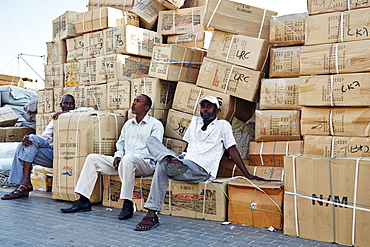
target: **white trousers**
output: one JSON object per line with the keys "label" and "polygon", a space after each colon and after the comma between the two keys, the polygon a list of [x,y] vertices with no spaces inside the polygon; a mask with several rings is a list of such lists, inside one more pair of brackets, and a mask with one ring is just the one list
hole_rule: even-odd
{"label": "white trousers", "polygon": [[107,156],[99,154],[89,154],[86,159],[80,175],[79,179],[75,188],[75,192],[86,197],[90,199],[92,193],[98,177],[98,173],[105,175],[119,175],[122,184],[121,188],[120,199],[127,199],[132,200],[133,194],[135,176],[148,176],[153,174],[153,168],[149,161],[148,162],[141,158],[131,155],[125,155],[122,159],[118,167],[118,171],[114,169],[113,164],[114,158],[111,156]]}

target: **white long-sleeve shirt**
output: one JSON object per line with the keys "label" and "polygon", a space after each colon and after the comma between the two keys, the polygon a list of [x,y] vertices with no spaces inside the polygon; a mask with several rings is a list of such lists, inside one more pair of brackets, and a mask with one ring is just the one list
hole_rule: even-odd
{"label": "white long-sleeve shirt", "polygon": [[53,143],[53,139],[54,125],[54,120],[51,120],[47,126],[44,131],[40,136],[40,137],[44,139],[51,144]]}

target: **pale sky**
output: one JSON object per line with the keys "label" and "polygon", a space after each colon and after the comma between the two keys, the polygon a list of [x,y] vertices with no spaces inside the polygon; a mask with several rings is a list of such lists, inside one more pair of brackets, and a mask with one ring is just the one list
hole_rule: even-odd
{"label": "pale sky", "polygon": [[[66,10],[81,12],[87,11],[86,6],[89,0],[0,0],[1,7],[0,10],[0,31],[1,35],[0,44],[0,74],[4,74],[24,77],[41,80],[21,59],[16,59],[19,53],[39,56],[46,55],[46,42],[52,41],[52,20],[63,14]],[[246,4],[278,12],[278,15],[282,15],[307,12],[307,5],[306,0],[237,0]],[[44,70],[42,58],[25,55],[21,56],[29,63],[34,70],[44,78]]]}

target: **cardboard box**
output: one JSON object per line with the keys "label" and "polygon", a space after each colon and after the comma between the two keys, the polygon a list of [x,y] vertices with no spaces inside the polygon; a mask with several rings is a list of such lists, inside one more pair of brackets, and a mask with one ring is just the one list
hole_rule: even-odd
{"label": "cardboard box", "polygon": [[35,130],[31,128],[27,127],[0,127],[0,142],[22,142],[23,136],[25,135],[34,134],[35,132]]}
{"label": "cardboard box", "polygon": [[258,90],[260,82],[262,76],[262,72],[253,70],[239,66],[215,60],[209,58],[205,58],[199,72],[199,75],[197,80],[196,85],[227,94],[243,99],[253,102],[256,100]]}
{"label": "cardboard box", "polygon": [[185,0],[183,6],[183,8],[188,8],[201,6],[205,6],[207,2],[207,0]]}
{"label": "cardboard box", "polygon": [[[19,87],[24,88],[24,82],[21,77],[16,76],[12,76],[1,74],[0,75],[0,85],[11,85]],[[1,100],[1,96],[0,98]]]}
{"label": "cardboard box", "polygon": [[190,184],[178,181],[170,181],[170,183],[162,207],[162,212],[160,213],[176,216],[199,219],[218,221],[224,222],[223,221],[227,220],[227,199],[225,195],[227,188],[225,180],[220,179],[194,184]]}
{"label": "cardboard box", "polygon": [[40,113],[36,114],[36,135],[41,135],[44,131],[46,127],[52,119],[52,115],[53,117],[54,113],[45,113],[43,114]]}
{"label": "cardboard box", "polygon": [[107,95],[108,93],[107,100],[108,100],[107,104],[107,108],[110,109],[128,109],[130,108],[132,103],[130,95],[131,93],[131,82],[127,80],[128,81],[124,81],[112,82],[107,83]]}
{"label": "cardboard box", "polygon": [[242,66],[255,70],[262,70],[266,62],[267,57],[269,48],[269,41],[267,40],[259,39],[242,35],[237,35],[218,31],[214,31],[207,54],[207,57],[217,60]]}
{"label": "cardboard box", "polygon": [[84,37],[83,35],[72,38],[66,39],[66,45],[67,55],[66,62],[76,62],[84,58],[84,50],[85,46],[84,41],[85,43]]}
{"label": "cardboard box", "polygon": [[279,78],[290,77],[288,78],[295,77],[299,77],[300,75],[301,63],[300,59],[301,55],[301,46],[293,46],[289,47],[270,48],[270,62],[269,77],[272,78],[281,77]]}
{"label": "cardboard box", "polygon": [[[98,153],[106,155],[113,155],[116,149],[115,144],[119,135],[119,131],[117,134],[117,129],[121,129],[123,125],[124,119],[118,115],[116,117],[113,113],[94,111],[88,111],[86,112],[81,112],[67,113],[60,115],[54,126],[54,154],[53,167],[54,171],[53,182],[53,199],[58,199],[70,201],[75,201],[78,197],[74,192],[74,189],[79,177],[87,155],[91,153]],[[101,182],[97,181],[94,191],[90,199],[92,203],[101,201],[102,195],[102,189]]]}
{"label": "cardboard box", "polygon": [[301,75],[347,73],[365,72],[370,71],[370,61],[368,58],[370,55],[370,40],[363,40],[361,41],[356,41],[340,43],[306,46],[301,46],[301,56],[300,63]]}
{"label": "cardboard box", "polygon": [[[136,14],[129,12],[123,12],[123,18],[120,18],[116,19],[116,27],[119,26],[130,25],[134,26],[139,27],[140,21],[139,23],[139,18]],[[129,11],[128,9],[127,11]]]}
{"label": "cardboard box", "polygon": [[187,146],[187,142],[170,138],[164,137],[162,142],[165,147],[171,150],[177,154],[177,155],[181,155],[184,151],[185,152]]}
{"label": "cardboard box", "polygon": [[167,121],[166,123],[164,136],[165,135],[166,137],[173,138],[181,141],[192,119],[193,115],[189,114],[179,111],[173,110],[175,109],[170,109],[168,113]]}
{"label": "cardboard box", "polygon": [[246,167],[248,172],[253,175],[263,178],[267,180],[284,181],[284,168],[282,167],[277,167],[259,166],[255,166],[249,165]]}
{"label": "cardboard box", "polygon": [[336,157],[340,158],[349,157],[366,157],[370,156],[370,139],[366,137],[352,137],[330,136],[322,136],[304,135],[304,155],[314,155],[324,157]]}
{"label": "cardboard box", "polygon": [[70,11],[66,11],[65,13],[56,18],[52,21],[52,41],[55,41],[54,42],[68,38],[77,36],[75,24],[76,24],[76,16],[79,12]]}
{"label": "cardboard box", "polygon": [[98,57],[103,55],[103,48],[104,44],[103,31],[94,31],[96,32],[87,33],[83,34],[84,44],[84,58],[93,58]]}
{"label": "cardboard box", "polygon": [[[165,109],[157,109],[151,108],[148,112],[149,115],[155,118],[160,121],[163,125],[164,126],[166,126],[167,119],[169,110]],[[128,118],[132,118],[136,116],[137,115],[132,114],[132,112],[133,111],[129,110],[127,116],[128,114]]]}
{"label": "cardboard box", "polygon": [[168,81],[161,80],[157,78],[144,77],[140,78],[134,79],[131,82],[131,104],[135,97],[141,94],[145,94],[151,98],[152,102],[152,108],[157,109],[167,109],[167,110],[171,108],[173,103],[176,87],[176,83]]}
{"label": "cardboard box", "polygon": [[321,107],[302,107],[301,126],[301,135],[321,135],[361,137],[368,137],[370,134],[369,130],[370,112],[370,107],[362,108],[336,107],[337,108]]}
{"label": "cardboard box", "polygon": [[326,13],[333,12],[338,12],[345,11],[350,9],[365,8],[370,7],[370,2],[366,1],[362,1],[342,0],[308,0],[307,3],[308,13],[311,15]]}
{"label": "cardboard box", "polygon": [[300,78],[273,78],[267,79],[263,78],[265,79],[261,79],[261,82],[259,104],[260,109],[277,109],[296,110],[301,108],[299,104],[299,92],[298,94]]}
{"label": "cardboard box", "polygon": [[61,41],[50,42],[46,42],[47,50],[47,64],[62,64],[66,62],[66,56],[67,52],[66,47],[66,42],[65,40],[61,40]]}
{"label": "cardboard box", "polygon": [[323,14],[312,16],[307,17],[307,27],[305,39],[305,44],[308,45],[343,42],[364,40],[369,38],[367,34],[370,27],[367,16],[369,16],[370,12],[370,8],[361,8],[363,9],[358,9],[341,12]]}
{"label": "cardboard box", "polygon": [[370,90],[370,73],[354,73],[350,74],[343,74],[323,75],[301,76],[299,84],[299,104],[303,106],[349,106],[364,107],[370,106],[370,98],[368,97]]}
{"label": "cardboard box", "polygon": [[32,169],[31,178],[31,182],[33,186],[34,191],[36,191],[51,192],[52,182],[53,168],[49,168],[38,165],[34,165]]}
{"label": "cardboard box", "polygon": [[113,54],[111,55],[101,56],[97,58],[97,82],[100,83],[122,81],[137,78],[148,75],[150,63],[150,59],[142,57],[127,55]]}
{"label": "cardboard box", "polygon": [[85,86],[86,103],[86,107],[91,107],[97,110],[103,111],[108,109],[107,89],[107,84],[99,84],[101,85],[97,85]]}
{"label": "cardboard box", "polygon": [[284,156],[302,154],[303,152],[303,141],[271,141],[267,142],[250,142],[249,151],[249,155],[250,165],[255,166],[263,166],[284,167]]}
{"label": "cardboard box", "polygon": [[270,22],[271,17],[277,15],[277,13],[269,10],[259,8],[242,3],[229,0],[221,0],[217,1],[207,1],[204,23],[206,27],[231,33],[238,34],[269,40]]}
{"label": "cardboard box", "polygon": [[124,26],[120,26],[103,30],[103,37],[104,41],[103,48],[103,52],[105,55],[117,53],[131,54],[148,57],[152,57],[153,45],[162,43],[162,35],[156,32],[130,25],[126,25]]}
{"label": "cardboard box", "polygon": [[131,8],[130,12],[134,13],[138,16],[139,16],[140,20],[144,22],[147,26],[151,26],[155,23],[158,18],[158,13],[166,9],[166,7],[161,4],[157,1],[147,0],[142,0],[137,3]]}
{"label": "cardboard box", "polygon": [[265,183],[267,182],[250,181],[246,179],[234,179],[228,182],[228,195],[229,199],[228,210],[228,221],[233,223],[249,225],[256,227],[268,228],[271,226],[277,230],[281,230],[283,226],[283,213],[282,211],[284,191],[282,182],[273,182]]}
{"label": "cardboard box", "polygon": [[183,5],[185,0],[154,0],[158,2],[164,6],[169,9],[174,10],[180,9]]}
{"label": "cardboard box", "polygon": [[47,113],[54,112],[54,94],[53,89],[46,89],[42,90],[39,90],[38,93],[38,97],[37,112],[40,113]]}
{"label": "cardboard box", "polygon": [[158,44],[154,46],[150,65],[149,76],[154,77],[165,80],[176,81],[182,81],[186,82],[195,83],[198,76],[200,66],[205,55],[204,51],[192,48],[177,45],[169,44]]}
{"label": "cardboard box", "polygon": [[[237,166],[233,160],[226,156],[223,156],[220,161],[218,171],[216,177],[219,178],[229,178],[239,176],[245,176]],[[246,168],[248,166],[249,162],[249,160],[242,160]]]}
{"label": "cardboard box", "polygon": [[[67,94],[70,94],[74,96],[75,100],[75,106],[76,108],[83,107],[87,107],[87,98],[86,93],[85,86],[78,85],[76,86],[65,87],[64,90],[60,91],[57,92],[58,94],[59,92],[59,99],[57,102],[55,97],[54,99],[55,101],[55,104],[58,104],[58,106],[54,106],[56,107],[60,107],[59,105],[61,101],[63,96]],[[56,91],[54,88],[54,98],[56,94],[56,93]],[[56,109],[60,109],[58,108],[53,108]]]}
{"label": "cardboard box", "polygon": [[199,7],[187,8],[175,10],[165,10],[159,12],[157,30],[160,33],[164,35],[169,35],[184,34],[194,32],[200,32],[204,31],[203,21],[205,8],[203,5]]}
{"label": "cardboard box", "polygon": [[204,49],[208,49],[209,47],[212,36],[212,32],[208,31],[202,31],[198,32],[193,32],[185,34],[177,35],[172,35],[167,37],[167,44],[175,44],[183,46],[197,48]]}
{"label": "cardboard box", "polygon": [[87,6],[88,10],[97,9],[104,7],[109,7],[116,8],[121,10],[125,10],[129,9],[134,5],[137,0],[123,0],[125,1],[119,0],[89,0]]}
{"label": "cardboard box", "polygon": [[302,13],[298,13],[286,15],[278,16],[272,16],[270,23],[270,38],[269,40],[271,45],[276,46],[285,46],[300,45],[304,45],[305,43],[306,22],[307,18],[307,12]]}
{"label": "cardboard box", "polygon": [[80,70],[79,85],[92,85],[97,84],[99,83],[96,78],[97,70],[97,58],[91,58],[89,59],[83,59],[78,61]]}
{"label": "cardboard box", "polygon": [[64,86],[74,86],[79,84],[80,76],[80,63],[76,62],[74,63],[65,63],[64,66]]}
{"label": "cardboard box", "polygon": [[256,120],[255,121],[255,141],[286,141],[301,140],[300,123],[300,110],[256,110],[255,113]]}
{"label": "cardboard box", "polygon": [[359,246],[367,246],[370,241],[370,237],[367,233],[369,229],[369,207],[370,203],[368,193],[370,189],[368,181],[370,174],[369,166],[370,162],[370,158],[326,158],[307,156],[285,157],[285,185],[284,206],[284,234],[304,238],[346,245]]}
{"label": "cardboard box", "polygon": [[64,85],[64,64],[54,64],[50,65],[45,65],[45,89],[62,88]]}

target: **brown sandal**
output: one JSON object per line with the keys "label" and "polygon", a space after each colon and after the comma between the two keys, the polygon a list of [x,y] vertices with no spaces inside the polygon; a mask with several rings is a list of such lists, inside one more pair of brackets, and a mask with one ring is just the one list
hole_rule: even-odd
{"label": "brown sandal", "polygon": [[0,198],[3,200],[8,200],[20,198],[27,197],[29,196],[29,192],[32,191],[33,191],[33,187],[29,188],[28,187],[24,185],[20,185],[20,186],[16,188],[16,189],[9,193],[4,195],[4,196]]}
{"label": "brown sandal", "polygon": [[[157,216],[153,217],[144,217],[136,226],[135,230],[138,231],[147,231],[152,229],[158,226],[159,225],[159,221]],[[145,228],[141,228],[144,226],[149,226]]]}

